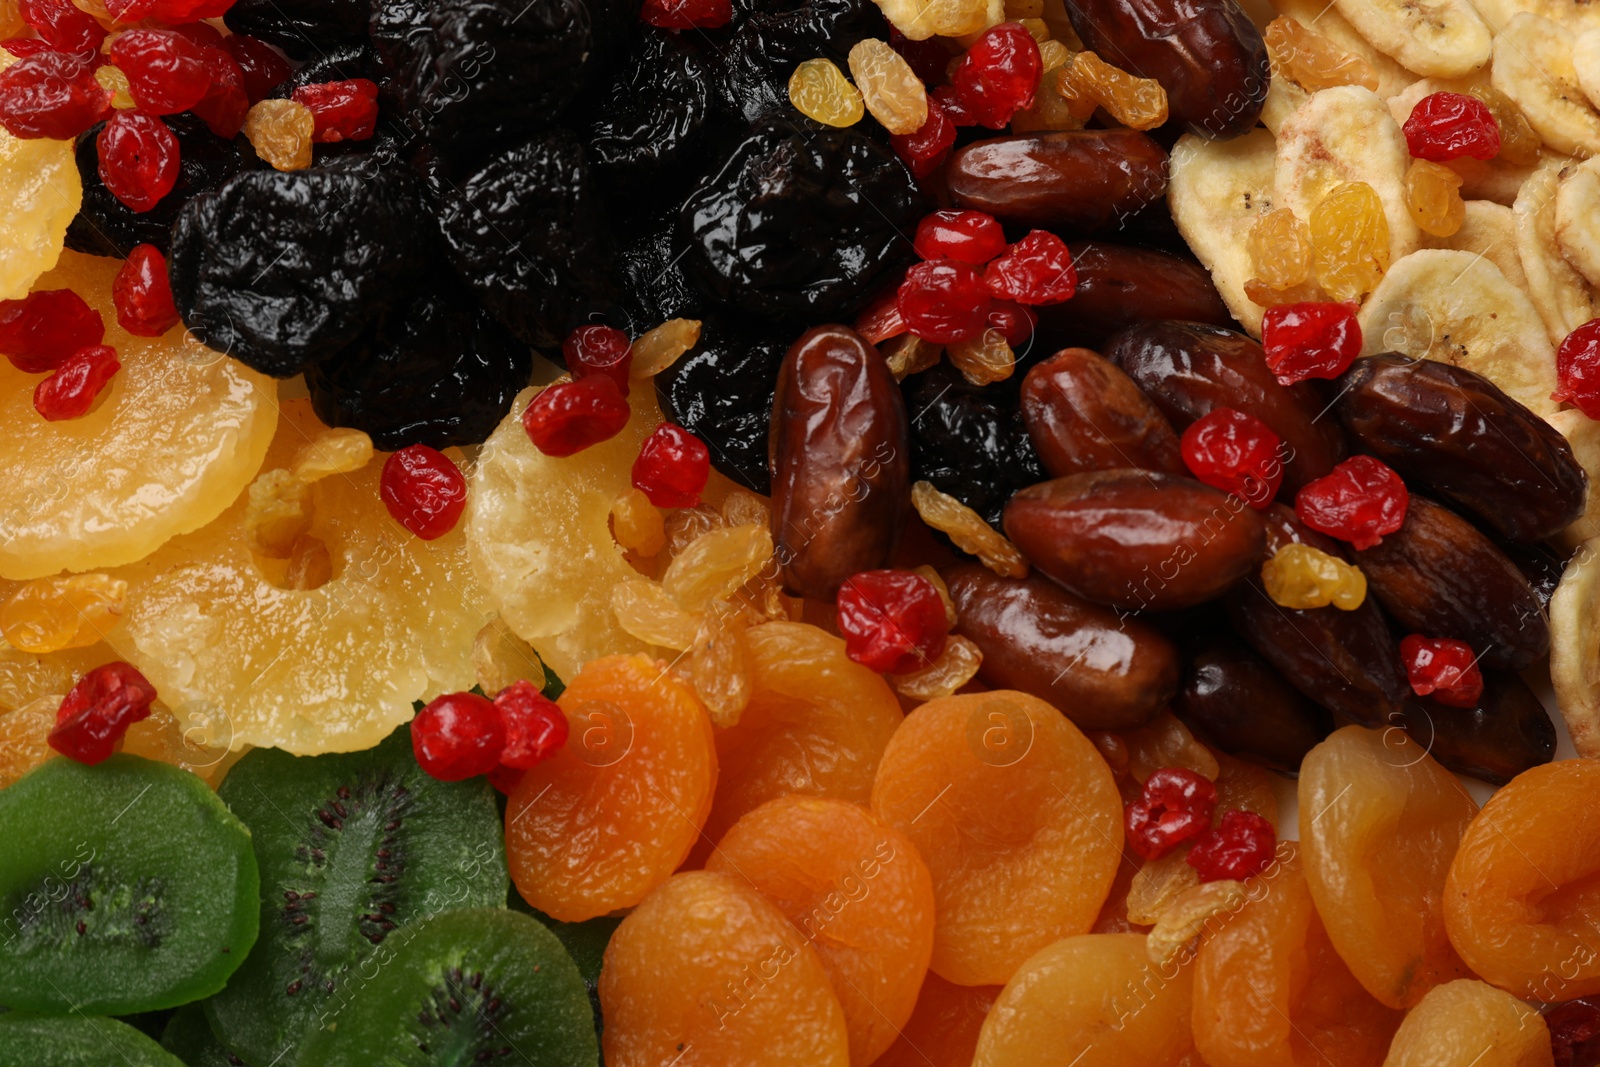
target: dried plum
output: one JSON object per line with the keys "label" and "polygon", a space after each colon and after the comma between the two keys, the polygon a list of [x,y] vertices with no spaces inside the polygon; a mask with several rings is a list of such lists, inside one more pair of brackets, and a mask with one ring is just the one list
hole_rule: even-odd
{"label": "dried plum", "polygon": [[758,123],[721,164],[713,168],[689,195],[679,214],[680,233],[690,243],[684,262],[686,272],[712,297],[749,313],[819,321],[851,311],[878,279],[909,258],[910,246],[904,238],[926,207],[908,171],[891,150],[857,128],[833,129],[799,118],[769,117]]}
{"label": "dried plum", "polygon": [[295,89],[314,84],[360,78],[376,80],[379,75],[376,50],[368,40],[363,40],[329,48],[297,70],[286,80],[273,88],[268,95],[273,98],[290,98]]}
{"label": "dried plum", "polygon": [[376,322],[353,346],[307,370],[306,379],[315,412],[327,425],[356,428],[367,433],[379,449],[391,452],[417,442],[437,448],[482,442],[506,414],[516,394],[528,384],[532,366],[531,351],[479,306],[465,287],[448,279],[444,285],[403,301]]}
{"label": "dried plum", "polygon": [[221,184],[253,163],[253,152],[245,141],[223,139],[212,134],[199,119],[189,114],[170,115],[163,118],[178,139],[180,148],[180,173],[175,187],[148,212],[135,213],[108,191],[99,178],[95,140],[103,125],[97,125],[79,138],[74,152],[83,187],[83,200],[78,214],[67,228],[66,247],[83,253],[123,258],[139,243],[153,244],[164,252],[169,248],[172,225],[182,207],[199,193]]}
{"label": "dried plum", "polygon": [[364,42],[370,11],[368,0],[235,0],[222,19],[231,32],[252,35],[276,45],[293,58],[303,60],[319,57],[329,50],[343,45]]}
{"label": "dried plum", "polygon": [[674,33],[647,28],[635,53],[603,92],[583,134],[590,160],[597,174],[631,197],[650,190],[650,181],[660,179],[664,171],[681,166],[697,146],[711,109],[711,72],[695,47]]}
{"label": "dried plum", "polygon": [[721,53],[721,81],[724,107],[751,123],[771,109],[788,110],[787,82],[795,67],[802,61],[822,56],[844,68],[849,49],[865,37],[888,37],[888,29],[876,5],[868,0],[805,0],[797,4],[789,0],[739,3],[735,7],[747,12]]}
{"label": "dried plum", "polygon": [[700,318],[705,299],[699,290],[688,280],[681,267],[681,254],[685,245],[676,233],[676,210],[671,210],[640,222],[631,229],[631,238],[618,251],[617,261],[621,278],[628,330],[632,334],[638,334],[666,320],[679,317]]}
{"label": "dried plum", "polygon": [[185,323],[205,344],[265,373],[286,378],[346,347],[421,276],[434,246],[418,237],[420,205],[413,177],[403,168],[318,167],[296,172],[256,171],[241,174],[186,204],[174,225],[169,264],[173,296]]}

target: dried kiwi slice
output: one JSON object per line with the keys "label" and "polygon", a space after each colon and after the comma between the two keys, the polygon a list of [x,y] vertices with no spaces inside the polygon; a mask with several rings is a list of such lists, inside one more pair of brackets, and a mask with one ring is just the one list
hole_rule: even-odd
{"label": "dried kiwi slice", "polygon": [[124,1014],[172,1007],[217,992],[246,956],[258,936],[259,878],[248,832],[198,777],[169,765],[128,755],[117,755],[94,767],[54,758],[0,793],[0,1005],[18,1010],[54,1013]]}
{"label": "dried kiwi slice", "polygon": [[452,911],[405,926],[394,938],[394,954],[311,1041],[300,1062],[327,1067],[369,1067],[373,1064],[405,1064],[417,1067],[460,1067],[487,1062],[506,1067],[581,1067],[598,1064],[598,1047],[585,987],[577,966],[555,935],[532,917],[499,908]]}
{"label": "dried kiwi slice", "polygon": [[372,750],[299,758],[275,749],[254,749],[233,767],[218,793],[251,829],[262,876],[261,924],[264,935],[224,992],[207,1003],[208,1018],[222,1043],[250,1064],[288,1063],[284,1053],[341,1006],[370,974],[367,958],[388,952],[391,933],[404,922],[449,909],[503,904],[509,889],[502,828],[492,789],[481,779],[450,783],[429,778],[415,763],[407,725],[400,727]]}
{"label": "dried kiwi slice", "polygon": [[0,1064],[40,1067],[187,1067],[184,1063],[137,1029],[114,1019],[81,1016],[63,1017],[24,1016],[0,1016]]}
{"label": "dried kiwi slice", "polygon": [[171,1016],[161,1035],[161,1046],[188,1067],[246,1067],[245,1061],[227,1050],[213,1034],[201,1003],[194,1003],[180,1008]]}
{"label": "dried kiwi slice", "polygon": [[598,981],[603,962],[603,955],[612,935],[623,919],[619,916],[603,916],[576,923],[563,923],[531,907],[513,890],[507,903],[511,910],[530,915],[551,931],[568,951],[577,967],[587,990],[598,1036],[603,1033],[603,1021],[598,992]]}

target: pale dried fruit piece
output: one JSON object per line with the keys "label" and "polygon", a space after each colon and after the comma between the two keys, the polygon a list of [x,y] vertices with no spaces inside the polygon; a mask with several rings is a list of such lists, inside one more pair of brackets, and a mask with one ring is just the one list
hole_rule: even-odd
{"label": "pale dried fruit piece", "polygon": [[302,481],[287,469],[279,468],[263,472],[249,485],[244,526],[246,539],[253,552],[271,559],[288,559],[295,541],[309,531],[311,525],[309,485]]}
{"label": "pale dried fruit piece", "polygon": [[908,375],[926,370],[936,365],[939,361],[943,348],[939,345],[911,334],[902,334],[883,343],[879,348],[884,356],[890,371],[897,381],[901,381]]}
{"label": "pale dried fruit piece", "polygon": [[846,127],[860,121],[864,114],[862,94],[847,80],[835,64],[823,57],[803,61],[795,69],[788,82],[789,100],[796,109],[809,118],[829,126]]}
{"label": "pale dried fruit piece", "polygon": [[65,694],[43,694],[32,701],[14,709],[0,711],[0,789],[10,786],[28,772],[56,755],[47,742],[48,733],[54,728],[59,707]]}
{"label": "pale dried fruit piece", "polygon": [[1588,0],[1474,0],[1479,13],[1496,33],[1503,32],[1512,19],[1524,12],[1533,13],[1563,25],[1574,33],[1600,27],[1600,14]]}
{"label": "pale dried fruit piece", "polygon": [[1007,379],[1015,372],[1016,357],[1001,331],[991,328],[966,341],[952,343],[944,349],[950,361],[971,384],[981,386]]}
{"label": "pale dried fruit piece", "polygon": [[1522,12],[1511,19],[1495,39],[1491,78],[1493,86],[1513,100],[1545,143],[1558,152],[1583,157],[1600,152],[1600,117],[1580,87],[1573,61],[1573,34],[1569,28],[1535,14]]}
{"label": "pale dried fruit piece", "polygon": [[1408,169],[1405,186],[1407,207],[1415,223],[1424,234],[1435,237],[1449,237],[1459,230],[1465,220],[1465,205],[1460,193],[1462,177],[1446,165],[1415,158]]}
{"label": "pale dried fruit piece", "polygon": [[767,498],[742,489],[732,489],[721,503],[720,511],[727,525],[731,526],[748,525],[767,526],[770,521],[770,505]]}
{"label": "pale dried fruit piece", "polygon": [[1529,288],[1517,248],[1516,218],[1510,206],[1485,200],[1466,200],[1462,225],[1454,234],[1444,238],[1424,237],[1424,247],[1458,250],[1485,257],[1496,266],[1511,284],[1526,294]]}
{"label": "pale dried fruit piece", "polygon": [[1251,334],[1259,338],[1263,308],[1246,295],[1245,284],[1256,275],[1246,238],[1257,219],[1274,209],[1275,138],[1264,128],[1224,142],[1185,134],[1174,144],[1169,163],[1168,207],[1181,234],[1202,265],[1211,272],[1213,282],[1235,319]]}
{"label": "pale dried fruit piece", "polygon": [[1407,1015],[1394,1037],[1382,1067],[1554,1067],[1549,1031],[1542,1014],[1510,994],[1480,981],[1464,978],[1433,988]]}
{"label": "pale dried fruit piece", "polygon": [[1216,929],[1241,907],[1247,898],[1248,890],[1246,883],[1234,880],[1220,880],[1192,886],[1177,896],[1161,914],[1149,934],[1146,949],[1151,962],[1163,966],[1190,948],[1192,942],[1210,929]]}
{"label": "pale dried fruit piece", "polygon": [[1041,66],[1033,104],[1028,108],[1017,112],[1013,115],[1011,127],[1014,133],[1081,129],[1097,105],[1093,100],[1085,101],[1065,96],[1058,91],[1060,72],[1072,55],[1071,49],[1059,39],[1050,39],[1039,42]]}
{"label": "pale dried fruit piece", "polygon": [[285,99],[264,99],[252,105],[246,115],[241,131],[260,158],[278,171],[293,171],[307,169],[311,164],[315,120],[311,111],[300,103]]}
{"label": "pale dried fruit piece", "polygon": [[1600,157],[1562,169],[1556,193],[1555,232],[1558,245],[1565,259],[1592,285],[1600,283]]}
{"label": "pale dried fruit piece", "polygon": [[[1591,486],[1600,480],[1600,422],[1589,418],[1576,408],[1567,408],[1547,416],[1546,420],[1565,437],[1572,449],[1574,458],[1589,476]],[[1579,550],[1584,543],[1600,535],[1600,492],[1591,492],[1586,495],[1585,513],[1554,538],[1560,546],[1568,550]]]}
{"label": "pale dried fruit piece", "polygon": [[102,641],[120,619],[128,589],[125,581],[98,572],[33,580],[23,584],[0,605],[0,632],[13,648],[25,653],[46,654],[68,649],[89,647]]}
{"label": "pale dried fruit piece", "polygon": [[1404,67],[1389,55],[1377,48],[1341,15],[1337,7],[1322,0],[1275,0],[1268,12],[1264,12],[1255,20],[1261,26],[1275,14],[1286,16],[1324,37],[1344,51],[1361,57],[1377,76],[1378,84],[1375,89],[1380,97],[1387,98],[1402,90],[1416,80],[1417,75]]}
{"label": "pale dried fruit piece", "polygon": [[1255,277],[1265,285],[1278,291],[1304,284],[1310,277],[1312,266],[1312,252],[1308,230],[1304,222],[1288,208],[1276,208],[1257,218],[1248,233],[1247,242]]}
{"label": "pale dried fruit piece", "polygon": [[868,112],[893,135],[914,134],[927,120],[928,111],[925,87],[905,59],[882,40],[867,37],[852,47],[848,56],[849,68]]}
{"label": "pale dried fruit piece", "polygon": [[933,663],[918,671],[889,677],[897,693],[914,700],[927,701],[951,695],[972,680],[981,665],[982,655],[976,644],[958,635],[951,635],[947,640],[944,650]]}
{"label": "pale dried fruit piece", "polygon": [[374,450],[370,437],[363,431],[345,428],[326,430],[297,450],[290,468],[293,474],[303,482],[310,483],[335,474],[350,474],[361,469],[373,458]]}
{"label": "pale dried fruit piece", "polygon": [[107,62],[96,70],[94,76],[99,85],[112,93],[111,107],[118,110],[129,110],[136,107],[137,103],[132,96],[130,83],[125,73],[119,68]]}
{"label": "pale dried fruit piece", "polygon": [[930,581],[939,595],[945,609],[947,624],[953,629],[957,621],[957,613],[946,582],[936,569],[930,565],[922,564],[912,570]]}
{"label": "pale dried fruit piece", "polygon": [[[27,653],[0,644],[0,712],[12,710],[30,703],[44,694],[65,694],[76,684],[83,674],[95,667],[119,658],[119,654],[104,643],[83,648],[67,649],[43,655]],[[6,594],[14,591],[20,583],[5,583]]]}
{"label": "pale dried fruit piece", "polygon": [[657,555],[666,544],[665,524],[661,513],[640,490],[631,486],[616,498],[611,510],[611,528],[618,545],[642,558],[651,558]]}
{"label": "pale dried fruit piece", "polygon": [[673,509],[664,521],[668,555],[675,558],[688,548],[694,541],[709,531],[725,527],[728,523],[717,509],[708,504],[701,504],[693,508]]}
{"label": "pale dried fruit piece", "polygon": [[736,724],[747,706],[752,693],[744,642],[745,621],[728,603],[719,601],[710,605],[704,616],[690,652],[689,665],[696,694],[707,709],[714,725],[725,728]]}
{"label": "pale dried fruit piece", "polygon": [[1264,34],[1276,75],[1280,70],[1305,89],[1312,92],[1341,85],[1358,85],[1373,91],[1379,88],[1378,75],[1363,58],[1339,47],[1326,37],[1288,17],[1280,16],[1269,23]]}
{"label": "pale dried fruit piece", "polygon": [[1027,562],[1018,550],[974,511],[927,482],[916,482],[912,488],[912,502],[919,515],[927,525],[946,534],[959,549],[977,557],[990,570],[1005,577],[1022,578],[1029,572]]}
{"label": "pale dried fruit piece", "polygon": [[633,359],[629,376],[634,379],[651,378],[665,370],[698,342],[701,330],[701,321],[679,318],[667,321],[643,334],[632,342],[631,349]]}
{"label": "pale dried fruit piece", "polygon": [[1001,21],[1005,16],[1003,0],[876,0],[886,19],[908,39],[920,41],[933,36],[956,37],[977,33]]}
{"label": "pale dried fruit piece", "polygon": [[1148,130],[1165,123],[1168,113],[1168,102],[1165,90],[1156,79],[1139,77],[1107,63],[1092,51],[1083,51],[1072,55],[1063,65],[1056,82],[1057,90],[1065,98],[1088,98],[1100,105],[1118,122],[1133,129]]}
{"label": "pale dried fruit piece", "polygon": [[1305,283],[1285,289],[1275,289],[1265,284],[1260,279],[1252,278],[1244,284],[1244,291],[1249,299],[1264,308],[1294,303],[1313,302],[1328,302],[1333,299],[1315,283]]}
{"label": "pale dried fruit piece", "polygon": [[1187,863],[1188,847],[1182,847],[1156,860],[1148,861],[1140,866],[1129,887],[1126,904],[1126,914],[1129,922],[1140,926],[1150,926],[1157,922],[1181,895],[1200,884],[1198,871]]}
{"label": "pale dried fruit piece", "polygon": [[478,632],[473,641],[472,658],[474,672],[479,688],[491,698],[520,680],[529,681],[541,691],[546,685],[544,666],[530,645],[515,635],[498,615],[493,615]]}
{"label": "pale dried fruit piece", "polygon": [[62,253],[67,226],[77,214],[82,201],[82,185],[75,163],[73,142],[48,139],[20,139],[0,130],[0,202],[6,205],[4,221],[0,226],[0,299],[20,299],[28,293],[41,274],[55,267]]}
{"label": "pale dried fruit piece", "polygon": [[1145,726],[1120,733],[1128,750],[1130,775],[1141,786],[1157,770],[1167,767],[1184,767],[1214,781],[1220,773],[1220,765],[1210,750],[1198,741],[1185,725],[1168,711],[1162,711]]}
{"label": "pale dried fruit piece", "polygon": [[1401,0],[1335,0],[1339,11],[1371,44],[1399,61],[1404,67],[1423,76],[1460,77],[1487,64],[1491,56],[1492,34],[1469,0],[1432,0],[1425,4]]}
{"label": "pale dried fruit piece", "polygon": [[1260,121],[1275,137],[1286,120],[1308,100],[1309,94],[1297,84],[1281,74],[1274,73],[1269,82],[1268,92],[1262,108]]}
{"label": "pale dried fruit piece", "polygon": [[694,645],[700,621],[697,615],[687,612],[655,582],[635,574],[618,581],[611,591],[611,604],[620,626],[630,634],[646,643],[680,651],[688,649]]}
{"label": "pale dried fruit piece", "polygon": [[1513,208],[1516,218],[1518,251],[1525,273],[1529,294],[1545,326],[1552,346],[1559,345],[1572,330],[1596,316],[1595,303],[1582,275],[1562,256],[1557,235],[1557,194],[1561,173],[1572,161],[1553,157],[1540,165],[1523,185]]}
{"label": "pale dried fruit piece", "polygon": [[1582,32],[1574,41],[1572,57],[1576,76],[1583,91],[1592,106],[1600,109],[1600,26]]}
{"label": "pale dried fruit piece", "polygon": [[687,612],[693,613],[705,610],[713,601],[726,599],[765,569],[773,554],[773,543],[770,531],[764,525],[744,524],[709,531],[692,542],[669,565],[662,579],[662,590]]}
{"label": "pale dried fruit piece", "polygon": [[[1566,568],[1549,605],[1551,635],[1550,676],[1558,705],[1579,756],[1600,760],[1600,540],[1590,540],[1579,546]],[[1587,422],[1587,417],[1572,413]]]}
{"label": "pale dried fruit piece", "polygon": [[1531,166],[1539,163],[1542,141],[1516,102],[1499,90],[1488,85],[1474,85],[1467,89],[1467,93],[1483,102],[1490,110],[1495,119],[1501,135],[1501,149],[1497,159],[1518,166]]}

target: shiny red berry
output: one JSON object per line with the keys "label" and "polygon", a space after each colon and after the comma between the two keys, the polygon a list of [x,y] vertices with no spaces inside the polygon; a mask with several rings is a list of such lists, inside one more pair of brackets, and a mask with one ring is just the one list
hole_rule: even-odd
{"label": "shiny red berry", "polygon": [[192,21],[181,24],[163,27],[171,32],[179,34],[187,38],[203,48],[210,47],[221,47],[225,39],[223,35],[213,27],[205,23]]}
{"label": "shiny red berry", "polygon": [[1071,254],[1066,244],[1057,235],[1041,230],[1033,230],[986,267],[984,279],[989,291],[997,298],[1011,300],[1024,305],[1044,305],[1061,303],[1071,298],[1076,291],[1077,277]]}
{"label": "shiny red berry", "polygon": [[1497,122],[1486,104],[1472,96],[1449,92],[1437,92],[1422,98],[1413,108],[1403,127],[1410,155],[1414,158],[1442,162],[1466,156],[1486,161],[1495,157],[1501,149],[1501,136]]}
{"label": "shiny red berry", "polygon": [[82,676],[65,697],[58,709],[56,723],[46,739],[50,747],[61,754],[86,765],[96,765],[111,756],[131,725],[148,717],[157,694],[154,686],[135,668],[126,662],[116,661],[92,669]]}
{"label": "shiny red berry", "polygon": [[956,125],[940,101],[930,96],[928,100],[928,114],[924,124],[911,134],[891,135],[890,142],[894,150],[918,179],[926,178],[942,164],[956,141]]}
{"label": "shiny red berry", "polygon": [[1339,464],[1327,475],[1303,486],[1297,494],[1295,506],[1299,518],[1314,530],[1351,543],[1358,551],[1380,544],[1383,536],[1397,532],[1404,523],[1410,496],[1399,474],[1374,457],[1359,454]]}
{"label": "shiny red berry", "polygon": [[880,673],[900,674],[926,668],[942,654],[950,630],[944,604],[932,582],[915,572],[895,570],[864,571],[844,580],[837,597],[837,621],[850,659]]}
{"label": "shiny red berry", "polygon": [[423,771],[438,780],[458,781],[490,773],[499,763],[506,739],[505,728],[500,710],[488,699],[475,693],[457,692],[437,697],[416,714],[411,724],[411,735],[414,754]]}
{"label": "shiny red berry", "polygon": [[292,98],[312,112],[314,123],[313,142],[320,143],[367,140],[372,137],[378,116],[378,86],[370,79],[351,79],[342,81],[306,85],[294,89]]}
{"label": "shiny red berry", "polygon": [[0,126],[17,138],[44,138],[72,140],[111,114],[112,94],[94,79],[94,60],[59,52],[47,51],[18,60],[0,73]]}
{"label": "shiny red berry", "polygon": [[1009,346],[1015,350],[1031,341],[1039,317],[1027,307],[1010,300],[994,300],[991,305],[988,320],[989,327],[1000,330]]}
{"label": "shiny red berry", "polygon": [[952,84],[960,101],[980,125],[999,130],[1008,124],[1015,112],[1032,106],[1040,73],[1041,60],[1037,42],[1019,22],[1005,22],[986,30],[963,56],[952,77]]}
{"label": "shiny red berry", "polygon": [[623,396],[628,395],[632,362],[631,343],[627,334],[619,329],[604,325],[589,325],[574,330],[562,341],[562,351],[568,369],[576,379],[598,374],[611,378],[617,385]]}
{"label": "shiny red berry", "polygon": [[1414,692],[1449,706],[1465,708],[1474,708],[1483,694],[1484,680],[1477,664],[1477,656],[1471,646],[1459,640],[1411,634],[1403,638],[1400,645],[1401,656],[1409,683]]}
{"label": "shiny red berry", "polygon": [[1262,872],[1273,862],[1276,850],[1276,832],[1270,821],[1255,812],[1235,808],[1224,813],[1217,827],[1203,834],[1192,847],[1185,861],[1197,871],[1202,883],[1224,880],[1243,880]]}
{"label": "shiny red berry", "polygon": [[142,110],[151,114],[164,115],[189,110],[202,100],[212,85],[211,65],[202,46],[182,34],[168,30],[139,29],[125,32],[112,41],[111,60],[128,77],[131,94]]}
{"label": "shiny red berry", "polygon": [[1554,1067],[1600,1067],[1600,999],[1589,998],[1569,1001],[1547,1009],[1544,1018],[1550,1037]]}
{"label": "shiny red berry", "polygon": [[13,56],[23,58],[47,52],[57,51],[46,42],[37,38],[11,38],[0,42],[0,47]]}
{"label": "shiny red berry", "polygon": [[1208,831],[1218,796],[1215,784],[1196,772],[1186,768],[1169,767],[1156,770],[1145,782],[1140,797],[1125,807],[1125,834],[1129,846],[1145,860],[1155,860],[1165,855],[1182,843],[1195,838]]}
{"label": "shiny red berry", "polygon": [[245,91],[250,104],[264,99],[273,88],[287,79],[293,72],[293,68],[284,57],[263,40],[246,34],[234,34],[225,38],[221,46],[229,53],[241,69]]}
{"label": "shiny red berry", "polygon": [[1269,307],[1263,316],[1262,341],[1267,363],[1281,385],[1292,385],[1308,379],[1333,379],[1342,374],[1360,353],[1364,340],[1354,311],[1349,305],[1326,302],[1306,302]]}
{"label": "shiny red berry", "polygon": [[70,356],[34,387],[33,402],[36,411],[47,421],[61,421],[79,418],[88,413],[99,395],[121,367],[115,349],[104,345],[95,345],[81,349]]}
{"label": "shiny red berry", "polygon": [[971,339],[980,335],[986,326],[991,303],[991,296],[978,271],[970,265],[952,260],[930,260],[915,264],[909,269],[897,293],[897,308],[910,333],[936,344],[949,344]]}
{"label": "shiny red berry", "polygon": [[155,0],[105,0],[106,9],[114,21],[121,24],[134,23],[154,16],[155,8]]}
{"label": "shiny red berry", "polygon": [[104,339],[104,324],[100,312],[90,307],[74,290],[59,289],[35,291],[23,299],[0,301],[0,350],[18,370],[28,373],[41,373],[53,370],[74,353],[84,348],[98,344]]}
{"label": "shiny red berry", "polygon": [[423,540],[435,540],[455,527],[465,507],[467,495],[465,479],[457,466],[444,454],[426,445],[413,444],[391,454],[385,461],[380,478],[380,496],[391,516],[409,531]]}
{"label": "shiny red berry", "polygon": [[644,442],[632,468],[632,485],[646,496],[654,506],[668,508],[693,507],[699,504],[709,478],[710,468],[708,448],[700,439],[680,426],[663,422]]}
{"label": "shiny red berry", "polygon": [[1600,317],[1584,323],[1567,335],[1559,347],[1556,353],[1558,386],[1551,399],[1573,404],[1591,419],[1600,419]]}
{"label": "shiny red berry", "polygon": [[24,21],[38,33],[39,37],[55,50],[91,58],[97,55],[106,32],[95,19],[66,0],[20,0],[19,11]]}
{"label": "shiny red berry", "polygon": [[873,298],[857,317],[854,324],[855,331],[871,344],[876,345],[908,332],[907,326],[899,311],[898,296],[899,280]]}
{"label": "shiny red berry", "polygon": [[99,175],[106,189],[133,212],[148,212],[173,189],[180,172],[180,146],[176,137],[161,119],[136,111],[119,111],[103,126],[96,139]]}
{"label": "shiny red berry", "polygon": [[1282,441],[1266,424],[1254,416],[1229,408],[1215,408],[1186,428],[1180,440],[1182,458],[1195,478],[1205,484],[1239,497],[1257,509],[1269,508],[1281,484],[1283,476]]}
{"label": "shiny red berry", "polygon": [[640,13],[640,19],[646,23],[661,29],[685,30],[698,28],[709,29],[723,26],[733,18],[732,0],[644,0]]}
{"label": "shiny red berry", "polygon": [[522,417],[524,428],[533,444],[544,454],[559,457],[570,456],[618,434],[627,423],[630,413],[628,402],[612,378],[602,375],[593,375],[549,386],[534,397]]}
{"label": "shiny red berry", "polygon": [[231,138],[241,130],[251,102],[246,91],[243,72],[231,55],[219,45],[205,46],[202,52],[212,80],[207,92],[191,110],[217,136]]}
{"label": "shiny red berry", "polygon": [[1000,223],[992,216],[982,212],[963,210],[943,210],[925,216],[918,224],[913,242],[916,253],[924,260],[949,259],[981,267],[1006,250],[1006,238]]}
{"label": "shiny red berry", "polygon": [[567,719],[557,704],[543,695],[541,691],[529,681],[524,679],[501,691],[492,702],[500,712],[504,724],[505,742],[500,758],[500,764],[515,770],[524,771],[553,756],[567,741],[569,730]]}
{"label": "shiny red berry", "polygon": [[155,19],[168,25],[197,24],[199,20],[222,17],[233,6],[234,0],[152,0],[152,14]]}
{"label": "shiny red berry", "polygon": [[118,324],[126,331],[137,336],[152,337],[161,336],[180,322],[171,291],[166,259],[154,245],[143,244],[134,247],[113,281],[112,294]]}

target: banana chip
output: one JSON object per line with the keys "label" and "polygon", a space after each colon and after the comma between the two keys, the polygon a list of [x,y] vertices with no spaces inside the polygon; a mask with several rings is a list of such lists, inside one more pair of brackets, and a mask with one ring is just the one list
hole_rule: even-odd
{"label": "banana chip", "polygon": [[1326,38],[1341,49],[1362,58],[1379,78],[1377,93],[1386,99],[1416,79],[1413,75],[1388,55],[1376,48],[1351,25],[1328,0],[1275,0],[1274,6],[1279,14],[1291,18]]}
{"label": "banana chip", "polygon": [[1530,13],[1566,26],[1575,31],[1600,27],[1600,10],[1589,0],[1473,0],[1475,8],[1496,34],[1500,33],[1519,14]]}
{"label": "banana chip", "polygon": [[1463,224],[1456,233],[1446,237],[1423,235],[1424,247],[1463,251],[1483,256],[1500,269],[1508,281],[1526,294],[1528,285],[1517,247],[1516,224],[1514,212],[1510,207],[1485,200],[1466,200]]}
{"label": "banana chip", "polygon": [[1543,321],[1552,345],[1558,344],[1574,329],[1596,315],[1587,283],[1561,253],[1556,236],[1556,196],[1560,173],[1573,162],[1563,157],[1554,157],[1543,162],[1524,185],[1513,208],[1516,217],[1518,250],[1527,281],[1528,292]]}
{"label": "banana chip", "polygon": [[1556,194],[1554,231],[1558,247],[1566,260],[1592,285],[1600,284],[1600,158],[1595,158],[1564,168],[1560,173]]}
{"label": "banana chip", "polygon": [[1592,105],[1600,110],[1600,26],[1580,34],[1574,41],[1572,57],[1575,73],[1580,86]]}
{"label": "banana chip", "polygon": [[1566,722],[1579,757],[1600,758],[1600,539],[1582,543],[1568,564],[1549,606],[1551,638],[1550,675],[1558,706]]}
{"label": "banana chip", "polygon": [[1459,77],[1485,66],[1491,56],[1491,31],[1468,0],[1334,0],[1340,13],[1367,41],[1411,71],[1424,76]]}
{"label": "banana chip", "polygon": [[1275,73],[1271,79],[1268,91],[1260,116],[1261,123],[1276,136],[1285,120],[1309,99],[1310,94],[1296,83]]}
{"label": "banana chip", "polygon": [[1274,138],[1266,129],[1257,129],[1242,137],[1226,141],[1215,141],[1184,134],[1174,146],[1169,165],[1168,203],[1178,229],[1202,265],[1211,271],[1213,281],[1233,316],[1254,336],[1259,337],[1264,309],[1245,297],[1244,284],[1255,272],[1245,239],[1257,219],[1273,208]]}
{"label": "banana chip", "polygon": [[1532,127],[1551,149],[1584,158],[1600,151],[1600,114],[1591,106],[1580,85],[1574,63],[1574,39],[1572,31],[1561,24],[1528,12],[1514,16],[1494,40],[1494,60],[1491,75],[1492,84],[1518,104]]}
{"label": "banana chip", "polygon": [[1567,439],[1575,459],[1588,475],[1590,487],[1587,497],[1585,513],[1557,536],[1556,540],[1565,548],[1573,550],[1585,542],[1600,536],[1600,421],[1592,420],[1580,410],[1569,408],[1557,412],[1547,417],[1547,421]]}

